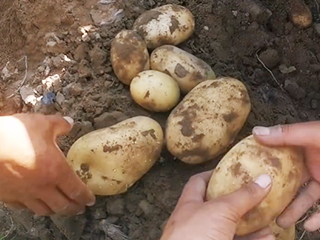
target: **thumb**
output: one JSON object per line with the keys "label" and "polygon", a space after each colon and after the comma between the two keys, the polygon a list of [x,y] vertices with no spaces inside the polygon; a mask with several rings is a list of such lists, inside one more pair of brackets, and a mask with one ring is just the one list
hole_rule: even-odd
{"label": "thumb", "polygon": [[267,195],[270,191],[272,183],[272,180],[270,176],[266,174],[262,174],[264,175],[259,176],[255,181],[248,184],[243,185],[240,189],[230,194],[225,196],[224,201],[233,206],[236,210],[235,214],[238,218],[237,221],[244,215],[253,208],[261,202]]}
{"label": "thumb", "polygon": [[256,140],[262,143],[272,146],[298,146],[302,147],[309,146],[314,146],[319,143],[320,135],[320,121],[316,121],[312,122],[300,123],[295,124],[281,125],[270,127],[255,127],[253,130],[253,134]]}
{"label": "thumb", "polygon": [[51,124],[53,128],[55,137],[59,135],[64,135],[69,133],[73,127],[73,123],[74,123],[73,119],[70,117],[64,117],[57,115],[50,115],[46,116],[47,119]]}

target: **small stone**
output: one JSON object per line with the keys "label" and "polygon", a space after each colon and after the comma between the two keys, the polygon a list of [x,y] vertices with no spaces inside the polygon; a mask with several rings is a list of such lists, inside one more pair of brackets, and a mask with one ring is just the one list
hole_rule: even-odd
{"label": "small stone", "polygon": [[311,11],[304,1],[302,0],[290,0],[286,2],[287,7],[287,11],[290,21],[298,28],[303,29],[308,28],[312,24],[312,20],[313,20]]}
{"label": "small stone", "polygon": [[20,90],[20,94],[22,99],[25,103],[26,104],[30,104],[34,105],[38,102],[37,97],[36,97],[32,87],[28,85],[24,85],[26,86],[22,86]]}
{"label": "small stone", "polygon": [[300,87],[297,83],[291,80],[286,80],[285,83],[284,87],[287,92],[288,92],[291,97],[297,100],[304,98],[306,95],[306,94],[305,90]]}
{"label": "small stone", "polygon": [[101,70],[103,70],[105,64],[104,63],[106,60],[107,53],[101,49],[100,48],[98,45],[95,45],[93,49],[89,52],[90,59],[92,64],[92,66],[96,72],[101,72]]}
{"label": "small stone", "polygon": [[123,120],[127,119],[127,116],[121,112],[117,111],[113,111],[115,112],[107,113],[109,112],[104,113],[100,116],[94,119],[94,127],[95,129],[99,129],[103,128],[108,127],[117,123]]}
{"label": "small stone", "polygon": [[79,77],[82,78],[90,77],[91,75],[91,71],[89,67],[86,65],[89,65],[88,60],[87,62],[84,58],[83,61],[82,59],[79,65]]}
{"label": "small stone", "polygon": [[106,221],[112,224],[116,224],[119,220],[119,217],[115,216],[110,216],[106,218]]}
{"label": "small stone", "polygon": [[74,96],[78,96],[82,94],[83,90],[82,85],[79,83],[72,83],[66,86],[68,93],[69,93]]}
{"label": "small stone", "polygon": [[94,213],[93,215],[94,219],[99,220],[105,219],[107,216],[106,212],[101,210],[102,209],[97,209]]}
{"label": "small stone", "polygon": [[160,239],[161,235],[161,231],[158,227],[154,227],[150,230],[152,231],[149,231],[149,238],[152,239]]}
{"label": "small stone", "polygon": [[63,94],[59,92],[58,92],[56,96],[56,102],[61,105],[62,105],[65,100],[65,98]]}
{"label": "small stone", "polygon": [[125,212],[125,203],[124,199],[120,198],[117,199],[113,201],[112,200],[108,201],[106,206],[108,214],[113,215],[123,215]]}
{"label": "small stone", "polygon": [[145,215],[148,216],[153,213],[154,208],[148,201],[144,200],[142,200],[139,204],[139,206],[142,210]]}
{"label": "small stone", "polygon": [[87,50],[87,45],[83,43],[84,44],[79,45],[76,49],[74,53],[74,58],[75,60],[80,62],[83,58],[84,60],[87,54],[86,52]]}
{"label": "small stone", "polygon": [[259,57],[264,64],[269,68],[271,69],[278,65],[280,61],[280,58],[276,50],[274,49],[268,49],[259,54]]}
{"label": "small stone", "polygon": [[259,25],[255,20],[254,22],[252,22],[248,28],[248,31],[254,31],[258,30],[260,26]]}
{"label": "small stone", "polygon": [[285,25],[285,33],[288,34],[290,33],[293,28],[293,24],[291,22],[287,22]]}
{"label": "small stone", "polygon": [[87,121],[83,121],[85,122],[75,122],[73,127],[69,135],[70,135],[71,138],[73,138],[77,139],[90,132],[94,130],[91,122]]}
{"label": "small stone", "polygon": [[316,99],[312,99],[311,102],[311,108],[313,109],[317,109],[318,107],[318,101]]}
{"label": "small stone", "polygon": [[272,15],[272,12],[267,8],[259,1],[255,0],[244,0],[242,1],[241,2],[241,9],[244,11],[249,13],[253,21],[257,21],[258,23],[263,24],[267,23]]}

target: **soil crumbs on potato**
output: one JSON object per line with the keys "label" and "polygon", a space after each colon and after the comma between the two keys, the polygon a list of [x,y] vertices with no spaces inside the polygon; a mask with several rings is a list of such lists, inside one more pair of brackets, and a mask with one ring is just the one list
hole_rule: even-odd
{"label": "soil crumbs on potato", "polygon": [[[320,43],[319,7],[315,0],[305,0],[313,15],[313,25],[306,29],[301,29],[291,23],[287,14],[286,1],[280,0],[269,1],[261,0],[259,5],[256,1],[208,0],[129,0],[107,1],[89,0],[70,1],[64,0],[46,1],[1,0],[0,17],[0,114],[5,115],[24,112],[59,113],[73,117],[76,121],[74,129],[68,136],[59,138],[59,144],[65,153],[78,138],[93,130],[109,126],[127,118],[140,115],[150,116],[157,120],[164,126],[168,114],[152,114],[136,105],[131,99],[128,88],[119,82],[112,72],[110,60],[110,44],[115,35],[122,29],[130,29],[136,18],[146,10],[168,3],[181,4],[191,10],[196,19],[196,31],[190,39],[179,46],[210,64],[218,76],[229,76],[237,78],[244,82],[248,88],[252,104],[252,110],[247,122],[234,144],[249,134],[254,126],[261,125],[265,126],[306,121],[318,120],[320,111]],[[1,206],[0,213],[0,239],[39,239],[43,240],[62,239],[78,240],[83,239],[109,239],[158,240],[162,230],[175,205],[184,185],[193,174],[211,169],[215,166],[218,160],[199,166],[188,166],[176,160],[166,152],[162,153],[161,161],[133,187],[126,193],[119,196],[99,198],[96,205],[88,209],[84,215],[71,218],[53,217],[49,218],[35,217],[27,211],[13,211]],[[319,232],[305,233],[300,221],[297,228],[297,239],[315,240],[320,238]],[[36,101],[43,96],[42,102]]]}

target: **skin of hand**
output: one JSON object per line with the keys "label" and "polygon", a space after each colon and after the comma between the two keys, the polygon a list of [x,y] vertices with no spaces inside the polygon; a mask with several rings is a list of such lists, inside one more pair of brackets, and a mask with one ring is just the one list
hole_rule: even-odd
{"label": "skin of hand", "polygon": [[57,145],[56,140],[59,135],[67,134],[73,128],[73,120],[68,117],[63,117],[56,115],[26,114],[18,114],[16,115],[0,117],[0,201],[6,203],[9,207],[22,209],[26,208],[41,216],[47,216],[55,214],[64,215],[74,215],[84,213],[86,206],[93,206],[95,202],[95,197],[67,163],[64,155]]}
{"label": "skin of hand", "polygon": [[[294,124],[273,126],[268,128],[264,127],[255,127],[253,130],[253,134],[257,141],[268,146],[293,146],[301,148],[304,150],[305,162],[306,169],[304,171],[304,176],[301,184],[307,183],[306,187],[302,189],[295,199],[279,217],[278,216],[277,222],[280,227],[286,228],[298,221],[320,198],[320,121],[315,121],[313,122],[300,123]],[[320,228],[320,213],[316,211],[304,224],[304,228],[308,231],[315,231]]]}
{"label": "skin of hand", "polygon": [[242,188],[232,193],[210,201],[205,200],[207,185],[211,177],[212,171],[194,175],[184,187],[182,194],[173,212],[166,225],[160,240],[249,240],[275,240],[271,228],[266,228],[249,236],[243,237],[235,237],[236,228],[238,223],[242,216],[246,214],[251,209],[260,203],[266,196],[269,192],[272,184],[271,179],[268,175],[263,175],[259,177],[253,182],[243,186]]}

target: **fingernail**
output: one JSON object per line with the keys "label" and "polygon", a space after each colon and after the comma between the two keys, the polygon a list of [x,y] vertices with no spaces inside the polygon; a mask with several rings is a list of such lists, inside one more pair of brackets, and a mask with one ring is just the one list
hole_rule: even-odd
{"label": "fingernail", "polygon": [[270,128],[266,127],[254,127],[253,132],[253,134],[260,136],[266,136],[270,135],[271,131]]}
{"label": "fingernail", "polygon": [[86,206],[91,207],[95,205],[95,201],[92,202],[87,204],[86,205]]}
{"label": "fingernail", "polygon": [[264,188],[264,189],[268,187],[269,186],[270,186],[272,180],[270,176],[266,174],[262,174],[264,175],[260,175],[254,182],[262,188]]}
{"label": "fingernail", "polygon": [[62,117],[70,124],[73,125],[74,121],[71,117],[65,116],[66,117]]}

